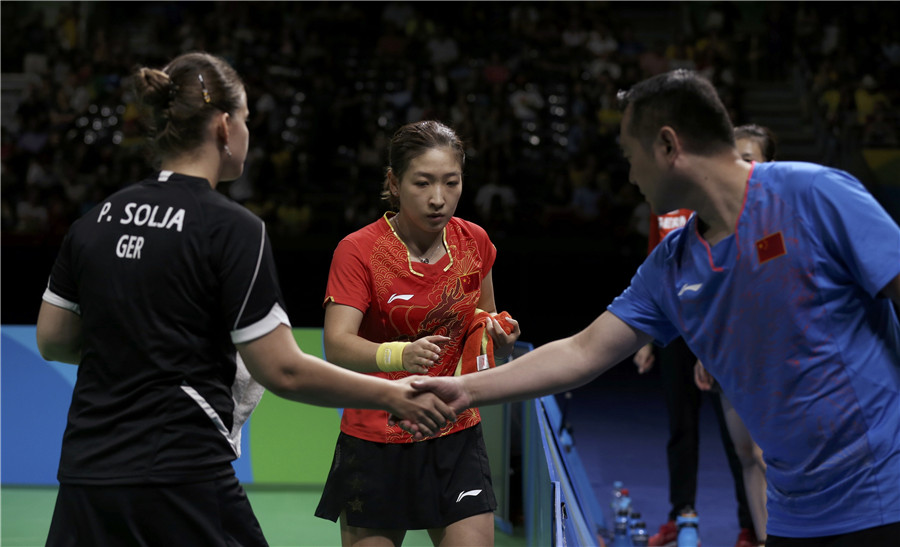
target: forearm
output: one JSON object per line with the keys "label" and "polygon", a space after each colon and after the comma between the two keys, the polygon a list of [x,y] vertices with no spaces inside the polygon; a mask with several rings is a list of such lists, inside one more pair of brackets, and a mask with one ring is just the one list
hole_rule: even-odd
{"label": "forearm", "polygon": [[390,382],[379,378],[347,370],[310,355],[304,354],[295,365],[283,367],[285,380],[272,385],[269,389],[278,396],[295,401],[320,406],[377,409],[386,410],[390,407],[389,401]]}
{"label": "forearm", "polygon": [[281,397],[294,401],[326,407],[341,407],[385,410],[391,414],[419,425],[424,435],[431,435],[438,431],[447,421],[455,418],[455,413],[450,407],[432,394],[422,394],[413,389],[409,381],[391,381],[350,371],[313,356],[303,353],[296,344],[289,327],[280,324],[275,330],[255,340],[237,345],[238,350],[252,377],[264,387]]}
{"label": "forearm", "polygon": [[75,365],[79,365],[82,357],[82,352],[80,344],[77,347],[63,344],[42,344],[39,351],[42,357],[47,361],[51,361]]}
{"label": "forearm", "polygon": [[280,326],[274,331],[259,339],[237,346],[250,373],[260,384],[277,395],[287,399],[320,406],[386,409],[391,383],[384,380],[350,371],[303,352],[296,344],[287,326]]}
{"label": "forearm", "polygon": [[505,402],[525,400],[573,388],[583,384],[602,372],[600,369],[595,373],[583,362],[583,358],[575,348],[571,337],[546,344],[511,362],[487,371],[462,376],[460,382],[472,399],[472,406],[481,406]]}
{"label": "forearm", "polygon": [[325,354],[329,362],[353,371],[367,373],[379,371],[376,362],[376,354],[379,344],[365,339],[355,334],[343,333],[331,335],[326,331],[324,338],[324,344]]}
{"label": "forearm", "polygon": [[491,370],[461,377],[462,388],[468,392],[474,406],[528,399],[572,389],[588,382],[623,360],[650,340],[649,336],[630,328],[608,312],[606,312],[587,328],[576,335],[549,343],[509,363]]}

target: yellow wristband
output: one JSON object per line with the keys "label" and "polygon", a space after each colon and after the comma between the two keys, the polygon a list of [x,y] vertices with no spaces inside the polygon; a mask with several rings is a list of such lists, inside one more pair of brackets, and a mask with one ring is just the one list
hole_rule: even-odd
{"label": "yellow wristband", "polygon": [[376,364],[380,370],[385,372],[402,371],[403,369],[402,357],[403,349],[411,342],[386,342],[379,345],[376,355]]}

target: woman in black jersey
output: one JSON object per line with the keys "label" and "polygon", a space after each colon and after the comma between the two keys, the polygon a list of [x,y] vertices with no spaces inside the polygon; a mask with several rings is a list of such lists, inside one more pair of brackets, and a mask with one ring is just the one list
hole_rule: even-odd
{"label": "woman in black jersey", "polygon": [[301,352],[293,338],[263,221],[215,190],[218,182],[239,177],[248,150],[247,101],[241,78],[224,60],[202,52],[180,55],[161,70],[142,68],[134,75],[135,89],[145,108],[151,140],[158,152],[161,171],[112,195],[73,224],[62,245],[45,291],[37,325],[37,344],[45,359],[80,365],[58,466],[60,487],[47,545],[266,545],[266,541],[230,463],[239,455],[239,430],[266,388],[283,397],[321,406],[383,409],[423,424],[434,433],[454,416],[435,396],[419,397],[407,383],[390,382],[346,370]]}

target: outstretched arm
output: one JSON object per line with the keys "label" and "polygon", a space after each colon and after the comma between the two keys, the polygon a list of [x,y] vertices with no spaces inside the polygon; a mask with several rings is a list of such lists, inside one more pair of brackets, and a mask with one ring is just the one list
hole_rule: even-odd
{"label": "outstretched arm", "polygon": [[316,357],[304,353],[297,345],[288,327],[282,324],[269,333],[250,342],[239,344],[237,348],[253,378],[278,396],[303,403],[329,407],[349,407],[387,410],[393,414],[423,425],[428,434],[436,432],[448,421],[455,418],[454,413],[436,397],[419,392],[410,387],[410,382],[398,381],[394,382],[346,370]]}
{"label": "outstretched arm", "polygon": [[458,413],[468,407],[523,400],[568,390],[584,384],[626,358],[652,339],[649,335],[631,327],[614,315],[607,311],[582,331],[570,337],[548,343],[508,364],[490,370],[453,378],[419,378],[413,384],[416,388],[431,391],[450,405],[454,412]]}

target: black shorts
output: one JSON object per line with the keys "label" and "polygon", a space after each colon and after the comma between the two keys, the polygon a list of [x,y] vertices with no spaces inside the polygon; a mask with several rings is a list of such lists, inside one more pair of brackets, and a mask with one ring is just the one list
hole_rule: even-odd
{"label": "black shorts", "polygon": [[371,442],[340,433],[332,465],[316,514],[319,518],[335,521],[343,511],[346,523],[351,526],[366,528],[411,530],[441,528],[468,517],[492,511],[497,508],[480,424],[453,434],[420,442],[396,444]]}
{"label": "black shorts", "polygon": [[116,485],[106,486],[61,484],[59,490],[46,545],[50,547],[187,546],[197,547],[204,546],[268,546],[243,489],[236,478],[232,476],[222,479],[188,484],[160,485]]}

